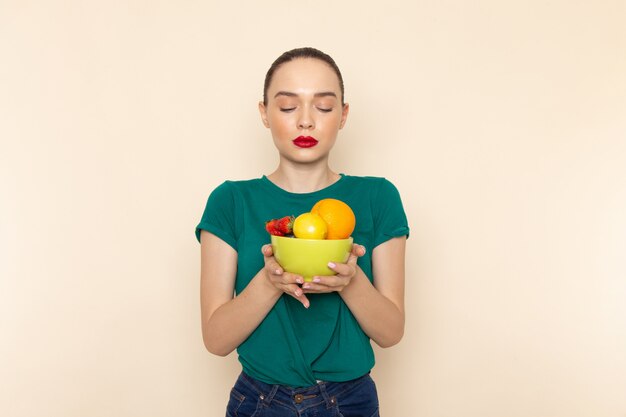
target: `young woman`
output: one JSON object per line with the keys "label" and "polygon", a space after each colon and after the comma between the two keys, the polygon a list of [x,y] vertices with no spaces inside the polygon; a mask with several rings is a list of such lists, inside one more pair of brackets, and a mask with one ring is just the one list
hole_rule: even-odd
{"label": "young woman", "polygon": [[[404,284],[405,242],[410,231],[397,189],[384,178],[351,176],[337,173],[329,167],[329,155],[348,116],[349,106],[344,101],[344,86],[340,71],[331,57],[314,48],[301,48],[286,52],[273,63],[266,76],[263,101],[258,104],[262,121],[270,131],[279,155],[279,166],[269,175],[245,181],[226,181],[211,192],[195,235],[201,243],[201,304],[203,340],[210,353],[224,356],[236,349],[243,369],[231,392],[226,416],[378,416],[378,400],[375,386],[369,373],[375,362],[370,339],[382,347],[392,346],[402,339],[404,324]],[[303,278],[283,270],[274,258],[265,225],[266,220],[309,211],[316,202],[325,198],[336,198],[348,204],[356,215],[353,250],[346,264],[328,264],[337,275],[316,277],[314,282],[303,283]]]}

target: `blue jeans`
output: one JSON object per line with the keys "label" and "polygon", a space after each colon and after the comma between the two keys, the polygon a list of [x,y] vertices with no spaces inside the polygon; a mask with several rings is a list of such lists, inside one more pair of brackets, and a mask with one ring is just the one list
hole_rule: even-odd
{"label": "blue jeans", "polygon": [[365,417],[379,417],[379,403],[375,384],[369,374],[350,381],[342,382],[325,382],[321,381],[316,385],[310,387],[296,388],[280,385],[270,385],[257,380],[242,372],[231,391],[230,398],[227,406],[226,417]]}

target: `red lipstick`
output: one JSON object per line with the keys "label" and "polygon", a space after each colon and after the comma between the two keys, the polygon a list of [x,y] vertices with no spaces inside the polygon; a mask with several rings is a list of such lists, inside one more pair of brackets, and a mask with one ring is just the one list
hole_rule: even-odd
{"label": "red lipstick", "polygon": [[310,136],[299,136],[293,140],[294,145],[299,147],[302,148],[309,148],[315,146],[318,142],[316,139]]}

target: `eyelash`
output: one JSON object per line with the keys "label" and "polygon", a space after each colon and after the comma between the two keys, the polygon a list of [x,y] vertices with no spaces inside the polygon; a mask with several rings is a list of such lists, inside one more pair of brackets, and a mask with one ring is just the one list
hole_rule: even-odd
{"label": "eyelash", "polygon": [[[291,112],[296,109],[295,108],[295,107],[291,108],[280,108],[281,113],[282,112],[287,112],[285,113]],[[328,113],[332,111],[334,109],[330,108],[329,109],[323,108],[316,108],[320,111],[324,113]]]}

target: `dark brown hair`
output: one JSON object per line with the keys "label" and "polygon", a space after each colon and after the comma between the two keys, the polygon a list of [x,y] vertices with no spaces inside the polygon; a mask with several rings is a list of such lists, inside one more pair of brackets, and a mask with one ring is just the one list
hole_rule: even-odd
{"label": "dark brown hair", "polygon": [[319,50],[311,47],[296,48],[286,52],[281,55],[273,62],[266,75],[264,84],[263,103],[267,106],[267,92],[276,70],[283,64],[299,58],[312,58],[321,60],[330,66],[334,71],[338,77],[340,88],[342,106],[344,103],[344,85],[341,73],[333,58]]}

